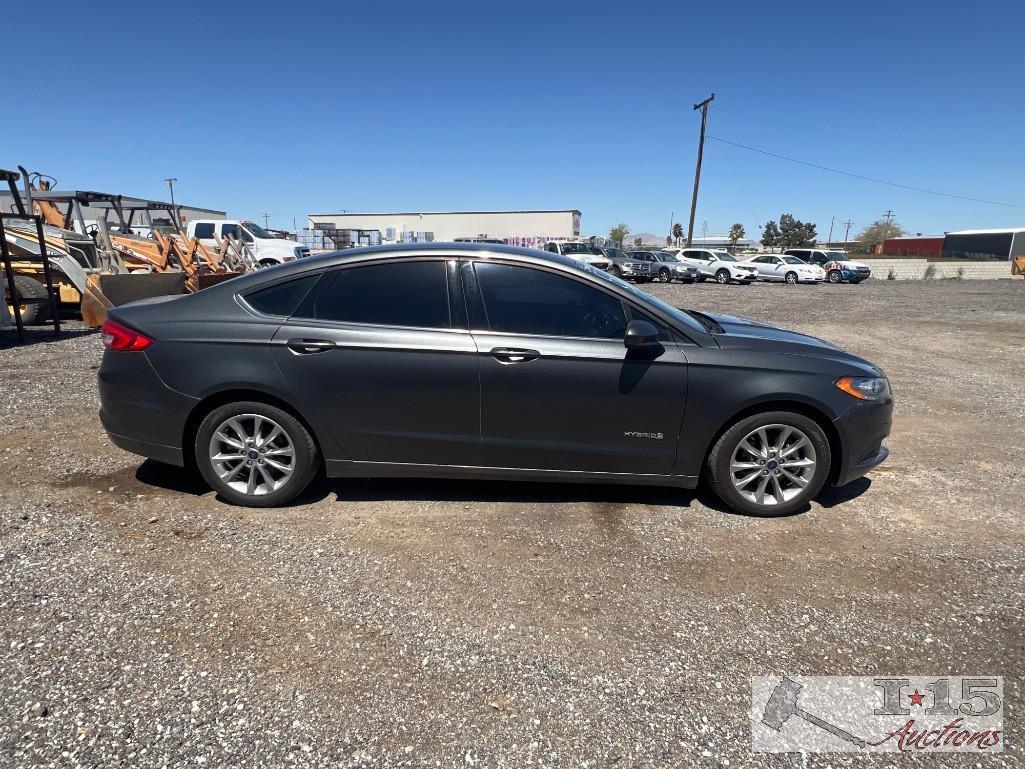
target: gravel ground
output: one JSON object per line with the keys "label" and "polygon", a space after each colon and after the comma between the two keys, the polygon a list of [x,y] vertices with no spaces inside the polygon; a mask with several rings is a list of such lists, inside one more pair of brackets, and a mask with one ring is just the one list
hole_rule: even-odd
{"label": "gravel ground", "polygon": [[[783,519],[751,519],[718,511],[704,491],[409,480],[321,481],[295,507],[266,511],[225,506],[187,473],[140,460],[109,445],[95,417],[99,336],[71,327],[57,343],[36,331],[28,347],[0,337],[4,398],[0,431],[0,766],[409,766],[413,767],[846,766],[1019,766],[1025,541],[1025,398],[1025,281],[869,282],[859,286],[651,286],[650,290],[677,305],[754,317],[823,336],[883,365],[898,398],[890,461],[868,478],[827,494],[807,512]],[[1004,674],[1008,750],[1000,755],[770,756],[750,752],[750,675],[783,674]]]}

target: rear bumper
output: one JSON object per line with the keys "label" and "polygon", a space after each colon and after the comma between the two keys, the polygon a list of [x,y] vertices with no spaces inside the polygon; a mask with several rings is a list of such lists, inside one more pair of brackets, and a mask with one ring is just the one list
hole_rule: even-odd
{"label": "rear bumper", "polygon": [[[115,445],[128,452],[169,464],[181,467],[185,465],[182,448],[164,445],[145,441],[111,432],[107,429],[107,434]],[[101,411],[101,421],[103,421],[103,416]]]}
{"label": "rear bumper", "polygon": [[183,461],[182,438],[188,416],[198,401],[168,387],[158,376],[144,353],[106,351],[98,375],[98,387],[101,407],[99,415],[102,426],[116,445],[128,451],[165,462],[181,465]]}

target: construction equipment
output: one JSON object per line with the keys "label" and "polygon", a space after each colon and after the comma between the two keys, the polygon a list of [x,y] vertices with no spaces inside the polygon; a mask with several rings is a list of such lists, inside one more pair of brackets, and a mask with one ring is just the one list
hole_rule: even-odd
{"label": "construction equipment", "polygon": [[1018,275],[1025,276],[1025,254],[1020,254],[1012,257],[1012,275]]}
{"label": "construction equipment", "polygon": [[[141,298],[193,291],[248,271],[249,264],[232,264],[232,270],[196,240],[181,235],[173,205],[154,201],[126,201],[119,195],[85,191],[55,192],[53,179],[37,172],[31,174],[20,166],[20,173],[0,171],[0,180],[7,180],[19,214],[35,213],[44,222],[42,242],[46,243],[46,253],[54,269],[53,279],[61,302],[79,305],[86,325],[102,325],[108,308]],[[24,223],[4,222],[10,246],[16,280],[17,297],[33,292],[43,281],[38,244]],[[91,225],[86,221],[82,207],[92,207],[102,213]],[[26,322],[43,322],[46,308],[31,315]],[[169,219],[153,221],[152,212],[167,212]],[[24,178],[24,201],[15,183],[20,178]],[[149,238],[136,235],[136,227],[149,232]],[[116,223],[109,222],[110,213],[115,213]]]}
{"label": "construction equipment", "polygon": [[[46,247],[41,217],[28,215],[20,211],[12,215],[22,222],[30,221],[35,225],[36,235],[36,244],[45,281],[45,288],[26,276],[15,275],[6,230],[2,225],[10,215],[0,212],[0,257],[3,263],[5,292],[10,294],[11,313],[15,320],[19,341],[24,341],[24,316],[31,310],[48,315],[52,320],[55,334],[60,333],[60,321],[57,309],[57,296],[52,277],[52,273]],[[40,287],[41,291],[35,293],[34,286]]]}

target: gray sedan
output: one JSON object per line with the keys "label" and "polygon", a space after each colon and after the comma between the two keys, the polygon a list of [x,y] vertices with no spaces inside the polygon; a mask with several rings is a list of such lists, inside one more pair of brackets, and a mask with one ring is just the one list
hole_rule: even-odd
{"label": "gray sedan", "polygon": [[117,446],[166,463],[195,466],[221,498],[240,505],[283,505],[296,497],[320,470],[330,477],[406,476],[667,485],[692,490],[703,476],[728,507],[756,515],[779,515],[802,508],[827,483],[847,484],[885,459],[892,405],[887,379],[875,365],[817,338],[731,317],[677,309],[605,272],[560,255],[489,244],[439,243],[351,250],[303,259],[224,282],[194,294],[141,301],[111,309],[102,331],[105,351],[98,375],[102,424]]}
{"label": "gray sedan", "polygon": [[636,250],[628,252],[628,257],[649,262],[651,270],[652,277],[662,282],[667,283],[677,280],[686,283],[693,283],[697,279],[698,273],[696,267],[682,263],[673,254],[663,251],[643,251]]}

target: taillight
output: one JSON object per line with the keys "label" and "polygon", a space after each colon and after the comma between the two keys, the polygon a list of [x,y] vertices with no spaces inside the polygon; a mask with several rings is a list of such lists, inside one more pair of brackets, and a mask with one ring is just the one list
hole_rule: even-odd
{"label": "taillight", "polygon": [[147,349],[153,340],[149,337],[108,318],[104,323],[101,330],[103,344],[106,349],[118,351],[141,351]]}

